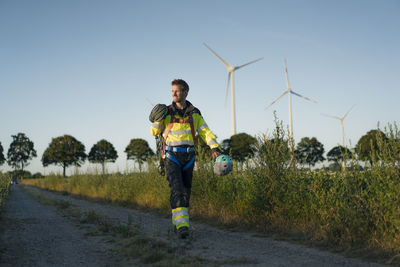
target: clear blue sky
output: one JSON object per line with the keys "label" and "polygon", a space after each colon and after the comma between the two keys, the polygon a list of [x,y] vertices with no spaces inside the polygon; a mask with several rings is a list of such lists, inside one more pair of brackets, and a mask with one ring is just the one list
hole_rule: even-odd
{"label": "clear blue sky", "polygon": [[[297,143],[304,136],[316,136],[327,151],[340,142],[341,135],[339,121],[321,116],[321,112],[341,116],[353,105],[357,105],[345,120],[346,143],[354,146],[358,139],[380,121],[382,125],[399,120],[400,32],[400,1],[231,1],[87,1],[0,0],[0,141],[6,153],[12,140],[11,135],[23,132],[34,142],[38,155],[27,169],[32,172],[43,171],[40,158],[53,137],[70,134],[85,144],[87,153],[94,144],[103,138],[113,143],[119,154],[118,163],[109,165],[109,169],[124,171],[126,167],[126,155],[123,151],[131,138],[144,138],[154,149],[154,139],[150,136],[148,116],[152,107],[146,99],[154,103],[171,103],[170,82],[175,78],[184,78],[190,85],[189,101],[199,108],[208,124],[220,141],[231,136],[231,106],[224,106],[227,69],[201,44],[205,42],[233,66],[261,57],[265,59],[235,72],[237,121],[238,131],[256,135],[273,128],[272,111],[276,110],[279,118],[288,124],[288,97],[283,98],[267,111],[263,109],[286,89],[282,60],[287,57],[290,82],[294,91],[317,100],[318,104],[309,103],[297,97],[293,97],[294,137]],[[5,164],[0,169],[4,171],[10,168]],[[85,164],[82,171],[93,165]]]}

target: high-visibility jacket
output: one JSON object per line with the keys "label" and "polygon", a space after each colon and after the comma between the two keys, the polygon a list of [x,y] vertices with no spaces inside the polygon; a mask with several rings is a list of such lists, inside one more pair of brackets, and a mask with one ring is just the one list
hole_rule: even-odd
{"label": "high-visibility jacket", "polygon": [[174,123],[168,134],[167,138],[165,141],[167,146],[194,146],[194,142],[191,127],[189,122],[186,122],[189,118],[190,114],[192,117],[194,130],[203,140],[211,149],[220,147],[216,140],[216,137],[208,127],[199,110],[192,105],[189,101],[186,101],[187,107],[184,116],[179,115],[179,113],[174,103],[168,107],[168,113],[164,120],[159,122],[155,122],[151,125],[150,130],[152,135],[154,136],[162,134],[165,139],[165,131],[170,123],[173,116],[178,119],[183,119],[185,122],[183,123]]}

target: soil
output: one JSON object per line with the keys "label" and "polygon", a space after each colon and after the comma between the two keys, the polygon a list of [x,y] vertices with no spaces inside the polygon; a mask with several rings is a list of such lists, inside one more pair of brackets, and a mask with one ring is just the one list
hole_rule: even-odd
{"label": "soil", "polygon": [[[241,232],[232,232],[216,228],[202,223],[192,222],[191,237],[185,241],[177,238],[172,230],[170,218],[164,218],[140,211],[119,207],[80,200],[67,195],[62,195],[53,193],[29,186],[29,189],[54,198],[67,201],[82,211],[94,211],[114,220],[119,223],[133,225],[149,238],[154,238],[165,241],[172,247],[184,248],[186,254],[201,259],[200,263],[209,266],[343,266],[381,266],[375,263],[370,263],[360,259],[348,258],[337,254],[283,241],[279,241],[263,237],[258,237],[251,233]],[[116,255],[112,252],[116,244],[107,242],[104,236],[91,236],[78,224],[70,219],[65,217],[53,206],[43,205],[34,200],[21,189],[21,185],[13,185],[2,220],[3,230],[0,239],[0,266],[117,266],[126,264],[116,260]]]}

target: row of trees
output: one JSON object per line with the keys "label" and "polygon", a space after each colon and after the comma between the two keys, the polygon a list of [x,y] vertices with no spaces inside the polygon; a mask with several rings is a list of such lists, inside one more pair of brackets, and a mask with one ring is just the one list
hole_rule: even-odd
{"label": "row of trees", "polygon": [[[344,160],[356,157],[361,161],[368,162],[372,165],[374,153],[379,153],[380,148],[378,144],[379,140],[387,141],[388,139],[382,131],[378,130],[371,130],[360,138],[354,149],[351,149],[340,146],[335,146],[326,154],[327,158],[324,157],[325,150],[323,144],[314,137],[311,138],[307,137],[302,138],[294,150],[294,157],[299,164],[311,167],[320,162],[327,160],[337,165],[344,162]],[[224,152],[230,154],[235,161],[242,162],[253,157],[254,153],[260,148],[256,147],[257,142],[256,138],[245,133],[241,133],[230,137],[232,138],[223,140],[221,145]],[[289,152],[289,147],[286,142],[286,147]]]}
{"label": "row of trees", "polygon": [[[67,167],[72,166],[81,166],[87,159],[92,163],[96,163],[101,164],[103,175],[105,172],[105,164],[108,162],[115,162],[118,157],[118,154],[113,145],[108,141],[103,139],[94,144],[88,154],[85,153],[85,146],[78,140],[72,136],[68,135],[53,138],[47,149],[44,152],[41,160],[44,167],[48,166],[52,164],[62,166],[63,170],[63,175],[65,176]],[[23,172],[25,167],[29,165],[29,161],[38,156],[33,143],[23,132],[16,135],[12,135],[13,140],[9,148],[7,155],[7,160],[4,156],[2,146],[0,142],[0,167],[6,160],[8,165],[17,170]],[[140,172],[144,161],[155,154],[144,139],[131,139],[125,150],[128,159],[138,161]]]}
{"label": "row of trees", "polygon": [[[78,140],[72,136],[68,135],[53,138],[47,149],[43,153],[41,161],[44,167],[52,164],[59,165],[63,168],[64,177],[68,166],[81,166],[87,159],[92,163],[96,163],[101,164],[103,175],[105,172],[105,164],[108,162],[115,162],[118,157],[117,151],[111,143],[103,139],[94,144],[90,150],[89,154],[85,154],[85,146]],[[342,163],[347,158],[351,158],[356,156],[360,160],[372,163],[373,152],[379,152],[378,140],[388,140],[383,132],[379,130],[371,130],[365,135],[361,137],[354,149],[350,149],[340,146],[336,146],[327,153],[327,160],[336,164]],[[7,160],[4,156],[2,146],[0,142],[0,166],[6,161],[13,169],[22,171],[37,154],[32,141],[23,133],[19,133],[16,135],[12,135],[13,140],[7,152]],[[240,133],[222,141],[221,145],[223,152],[230,155],[235,160],[240,163],[252,158],[258,149],[263,149],[256,147],[258,139],[245,133]],[[299,164],[311,167],[318,163],[325,161],[324,152],[324,146],[314,137],[303,137],[297,145],[294,152],[294,157]],[[131,139],[124,152],[127,154],[127,159],[133,160],[137,162],[141,171],[144,162],[154,155],[146,140],[141,139]],[[203,157],[207,157],[211,154],[208,147],[201,139],[197,139],[198,149],[204,151]],[[289,150],[287,142],[282,137],[280,142],[285,142],[285,149]]]}

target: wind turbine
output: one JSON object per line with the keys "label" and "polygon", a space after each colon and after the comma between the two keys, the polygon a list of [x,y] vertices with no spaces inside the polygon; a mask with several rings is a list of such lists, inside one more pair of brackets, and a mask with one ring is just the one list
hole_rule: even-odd
{"label": "wind turbine", "polygon": [[232,121],[233,135],[237,134],[236,133],[236,128],[235,101],[234,80],[234,71],[235,71],[245,66],[256,62],[264,58],[259,58],[255,60],[246,63],[238,66],[233,66],[228,63],[213,51],[207,44],[203,43],[211,52],[213,54],[227,67],[228,71],[228,76],[226,92],[225,101],[225,106],[227,101],[228,96],[228,92],[230,83],[230,80],[232,80],[231,86],[232,94]]}
{"label": "wind turbine", "polygon": [[312,102],[317,103],[317,102],[307,97],[305,97],[299,94],[294,92],[291,88],[288,76],[287,64],[286,59],[284,60],[285,66],[285,72],[286,76],[287,90],[285,91],[276,99],[268,106],[264,109],[267,109],[275,103],[281,98],[288,93],[289,93],[289,135],[290,151],[292,152],[294,151],[293,136],[293,130],[292,111],[292,101],[291,96],[292,94]]}
{"label": "wind turbine", "polygon": [[349,113],[354,107],[356,105],[353,105],[345,114],[345,115],[341,117],[337,116],[328,115],[326,114],[321,114],[324,116],[332,118],[337,119],[340,121],[341,125],[342,137],[341,142],[342,140],[342,147],[344,147],[344,129],[343,122],[346,117]]}

